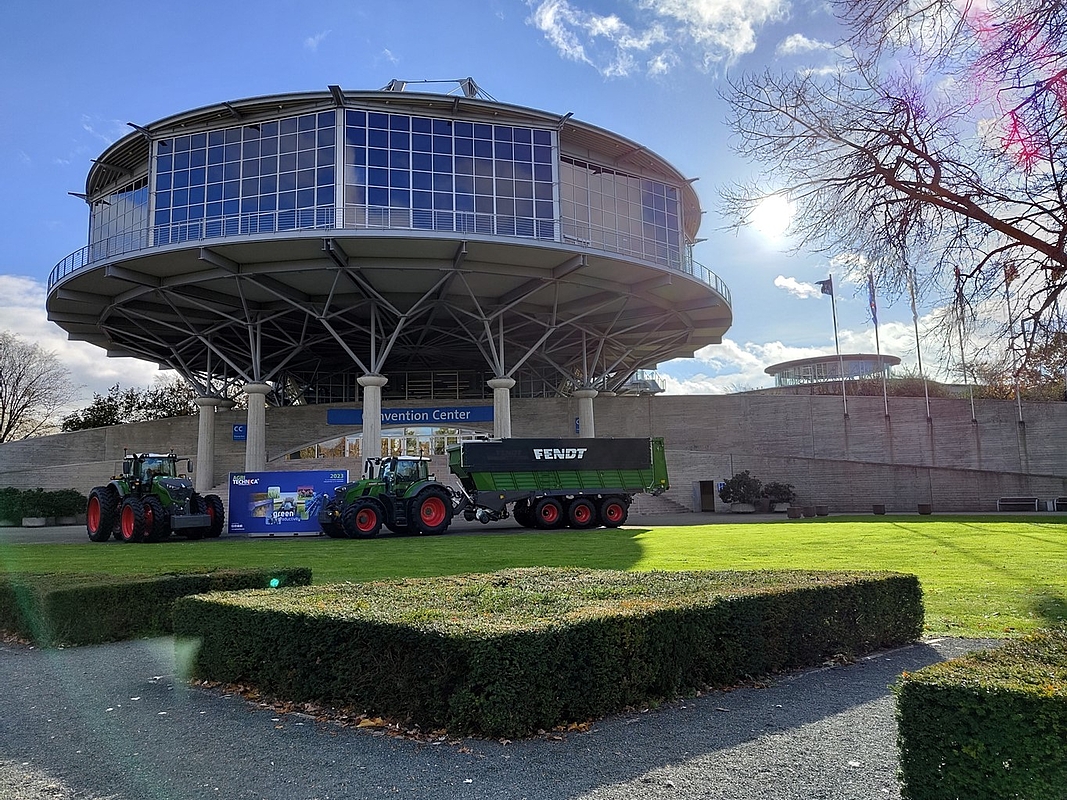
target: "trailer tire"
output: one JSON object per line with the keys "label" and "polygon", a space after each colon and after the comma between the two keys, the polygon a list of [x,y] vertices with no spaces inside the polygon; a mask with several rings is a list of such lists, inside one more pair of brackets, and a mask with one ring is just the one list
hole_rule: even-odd
{"label": "trailer tire", "polygon": [[451,524],[453,514],[451,499],[444,489],[432,486],[422,490],[416,497],[413,507],[414,512],[413,517],[417,520],[414,524],[423,535],[436,535],[444,533]]}
{"label": "trailer tire", "polygon": [[559,501],[552,497],[544,497],[537,501],[533,510],[533,517],[536,527],[543,529],[554,529],[562,526],[564,519],[564,515],[562,506]]}
{"label": "trailer tire", "polygon": [[169,534],[169,522],[160,500],[154,496],[146,496],[142,500],[145,528],[145,540],[151,542],[157,542],[166,539]]}
{"label": "trailer tire", "polygon": [[118,511],[119,499],[117,494],[111,486],[101,486],[91,490],[87,504],[86,523],[88,538],[94,542],[103,542],[109,539],[118,519]]}
{"label": "trailer tire", "polygon": [[133,495],[127,495],[122,501],[119,511],[119,524],[115,534],[118,540],[124,542],[141,542],[145,534],[145,516],[143,503],[139,498]]}
{"label": "trailer tire", "polygon": [[532,528],[534,527],[530,505],[528,500],[523,499],[515,502],[512,511],[512,516],[519,525],[525,528]]}
{"label": "trailer tire", "polygon": [[600,522],[604,527],[613,528],[619,527],[626,522],[628,515],[628,503],[622,498],[613,496],[605,498],[601,501],[598,515]]}
{"label": "trailer tire", "polygon": [[597,511],[594,505],[590,500],[583,498],[576,498],[567,506],[567,517],[570,527],[577,529],[587,529],[593,527],[597,521]]}
{"label": "trailer tire", "polygon": [[346,537],[352,539],[369,539],[375,537],[380,531],[383,521],[382,510],[376,501],[365,498],[359,498],[347,506],[342,513],[342,524]]}

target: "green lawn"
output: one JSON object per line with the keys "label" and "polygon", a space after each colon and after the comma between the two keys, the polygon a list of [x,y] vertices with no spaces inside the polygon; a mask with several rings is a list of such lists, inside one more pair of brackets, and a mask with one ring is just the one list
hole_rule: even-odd
{"label": "green lawn", "polygon": [[437,537],[394,537],[365,541],[304,538],[198,541],[173,540],[161,545],[83,544],[0,544],[0,572],[99,572],[136,573],[238,566],[307,566],[313,570],[315,584],[401,576],[427,576],[489,571],[518,566],[574,566],[640,570],[719,569],[882,569],[917,574],[925,590],[927,634],[986,637],[1011,635],[1067,618],[1067,518],[986,516],[920,517],[900,515],[873,520],[869,517],[835,517],[831,519],[647,528],[633,526],[615,530],[537,532],[513,530],[497,533],[492,525],[477,534],[456,533]]}

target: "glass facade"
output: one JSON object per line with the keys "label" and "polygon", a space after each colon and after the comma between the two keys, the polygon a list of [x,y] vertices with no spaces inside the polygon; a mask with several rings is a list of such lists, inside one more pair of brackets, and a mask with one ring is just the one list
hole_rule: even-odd
{"label": "glass facade", "polygon": [[316,112],[157,139],[153,143],[153,192],[146,176],[93,203],[90,244],[95,258],[145,247],[230,236],[307,229],[383,228],[438,231],[553,240],[613,252],[675,268],[685,268],[679,187],[588,161],[560,156],[556,129],[469,121],[351,108]]}
{"label": "glass facade", "polygon": [[345,122],[344,227],[395,227],[555,239],[554,164],[553,132],[549,130],[348,109]]}

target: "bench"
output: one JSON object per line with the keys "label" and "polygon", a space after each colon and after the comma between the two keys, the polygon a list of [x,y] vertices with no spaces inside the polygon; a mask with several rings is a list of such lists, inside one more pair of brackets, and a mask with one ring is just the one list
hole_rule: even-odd
{"label": "bench", "polygon": [[1040,505],[1040,500],[1035,497],[1002,497],[997,500],[997,511],[1036,511],[1041,510]]}

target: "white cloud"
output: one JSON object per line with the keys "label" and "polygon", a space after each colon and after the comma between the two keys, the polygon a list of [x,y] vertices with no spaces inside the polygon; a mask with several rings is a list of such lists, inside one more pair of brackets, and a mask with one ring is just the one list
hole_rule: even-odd
{"label": "white cloud", "polygon": [[757,29],[771,21],[785,19],[790,0],[639,0],[631,21],[614,14],[602,15],[584,9],[566,0],[526,0],[533,10],[528,22],[538,28],[549,42],[565,58],[592,66],[605,76],[624,76],[632,73],[641,62],[649,75],[663,75],[682,61],[679,50],[689,53],[693,62],[705,69],[719,62],[731,63],[755,48]]}
{"label": "white cloud", "polygon": [[389,63],[394,65],[399,64],[400,60],[391,50],[387,48],[383,48],[382,55]]}
{"label": "white cloud", "polygon": [[46,350],[55,352],[59,360],[68,370],[72,382],[78,391],[72,408],[79,408],[91,402],[93,393],[106,394],[108,388],[116,383],[126,386],[148,386],[160,371],[154,364],[130,358],[108,358],[104,350],[88,343],[69,341],[64,331],[47,319],[45,305],[47,291],[45,285],[28,277],[0,273],[0,329],[9,330],[28,342],[36,342]]}
{"label": "white cloud", "polygon": [[304,45],[305,47],[312,52],[317,52],[319,46],[325,38],[329,36],[332,31],[330,30],[326,30],[304,39]]}
{"label": "white cloud", "polygon": [[805,299],[813,297],[819,297],[822,293],[821,288],[813,284],[797,280],[796,278],[779,275],[774,279],[774,285],[801,299]]}
{"label": "white cloud", "polygon": [[802,34],[797,33],[789,36],[780,43],[776,49],[776,55],[780,57],[788,55],[794,55],[832,49],[833,45],[829,43],[816,40],[810,39]]}

